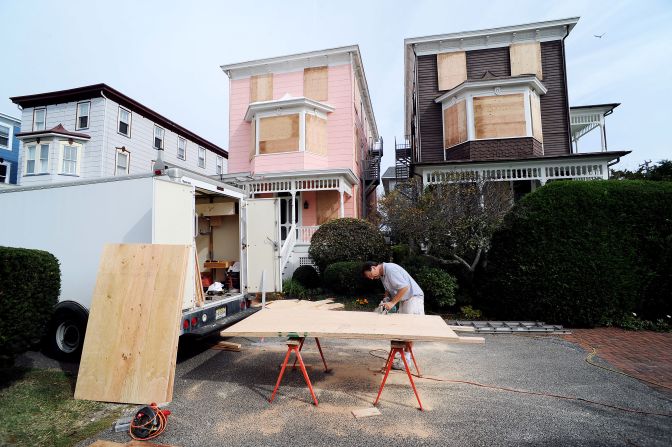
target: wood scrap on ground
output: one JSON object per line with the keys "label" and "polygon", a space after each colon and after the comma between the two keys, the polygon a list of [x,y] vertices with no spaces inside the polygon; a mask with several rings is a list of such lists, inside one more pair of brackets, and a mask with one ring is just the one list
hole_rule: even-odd
{"label": "wood scrap on ground", "polygon": [[151,402],[171,402],[172,396],[181,311],[184,295],[190,249],[188,245],[112,244],[104,247],[94,292],[74,398],[110,402],[144,404]]}
{"label": "wood scrap on ground", "polygon": [[327,299],[316,301],[289,299],[285,299],[283,300],[278,300],[267,303],[266,307],[274,309],[287,309],[291,308],[302,309],[327,310],[335,310],[344,308],[344,304],[334,302],[333,299]]}
{"label": "wood scrap on ground", "polygon": [[378,408],[374,407],[368,407],[370,408],[365,408],[353,410],[352,411],[353,416],[358,419],[361,418],[373,416],[381,415],[381,413]]}
{"label": "wood scrap on ground", "polygon": [[240,352],[241,350],[241,344],[222,341],[219,341],[219,342],[209,348],[214,350],[229,351]]}

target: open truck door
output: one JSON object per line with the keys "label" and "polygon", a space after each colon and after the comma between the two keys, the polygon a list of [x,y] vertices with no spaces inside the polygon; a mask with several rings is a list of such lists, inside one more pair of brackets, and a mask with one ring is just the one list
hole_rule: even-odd
{"label": "open truck door", "polygon": [[[244,202],[244,233],[243,249],[246,271],[246,293],[269,292],[282,292],[282,277],[280,269],[280,257],[281,243],[279,227],[279,200],[270,198],[249,199]],[[262,273],[264,278],[262,287]]]}

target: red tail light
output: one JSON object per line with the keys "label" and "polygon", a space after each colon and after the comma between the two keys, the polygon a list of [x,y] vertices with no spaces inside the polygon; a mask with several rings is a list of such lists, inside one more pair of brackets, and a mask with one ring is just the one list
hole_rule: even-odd
{"label": "red tail light", "polygon": [[189,322],[186,318],[183,322],[183,329],[186,330],[189,328]]}
{"label": "red tail light", "polygon": [[240,306],[241,310],[245,310],[246,308],[246,301],[244,300],[242,300]]}
{"label": "red tail light", "polygon": [[192,317],[191,322],[191,326],[194,327],[198,324],[198,319],[196,317]]}

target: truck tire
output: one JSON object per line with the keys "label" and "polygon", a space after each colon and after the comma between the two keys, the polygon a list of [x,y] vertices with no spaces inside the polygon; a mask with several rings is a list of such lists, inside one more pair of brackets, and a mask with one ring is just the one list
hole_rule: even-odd
{"label": "truck tire", "polygon": [[78,362],[81,356],[88,317],[88,313],[83,307],[76,303],[71,302],[65,303],[63,302],[58,305],[52,318],[47,328],[47,331],[42,342],[43,350],[45,354],[57,360],[72,362]]}

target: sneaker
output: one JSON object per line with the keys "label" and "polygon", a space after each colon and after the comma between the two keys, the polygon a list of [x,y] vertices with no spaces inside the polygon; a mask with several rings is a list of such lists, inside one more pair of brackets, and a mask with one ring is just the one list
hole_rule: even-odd
{"label": "sneaker", "polygon": [[403,362],[401,359],[397,358],[393,360],[392,369],[396,370],[405,371],[405,367]]}

